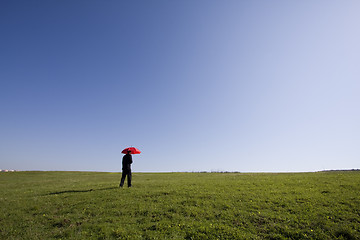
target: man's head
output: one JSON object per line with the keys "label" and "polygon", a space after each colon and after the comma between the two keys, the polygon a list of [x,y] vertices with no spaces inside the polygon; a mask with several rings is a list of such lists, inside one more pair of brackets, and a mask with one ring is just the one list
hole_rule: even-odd
{"label": "man's head", "polygon": [[127,154],[131,154],[131,150],[129,150],[128,149]]}

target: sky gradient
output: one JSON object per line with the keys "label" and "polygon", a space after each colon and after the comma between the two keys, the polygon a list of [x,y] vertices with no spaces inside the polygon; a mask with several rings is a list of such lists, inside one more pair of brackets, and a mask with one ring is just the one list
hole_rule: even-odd
{"label": "sky gradient", "polygon": [[143,152],[134,156],[133,172],[189,171],[292,172],[360,168],[360,1],[129,1],[0,1],[0,168],[23,170],[60,170],[121,171],[122,148],[134,145]]}

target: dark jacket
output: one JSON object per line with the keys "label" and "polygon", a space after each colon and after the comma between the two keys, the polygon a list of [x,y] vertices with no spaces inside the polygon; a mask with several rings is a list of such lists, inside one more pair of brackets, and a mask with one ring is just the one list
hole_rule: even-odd
{"label": "dark jacket", "polygon": [[131,171],[131,164],[133,163],[132,159],[132,155],[131,154],[128,154],[124,155],[124,156],[122,160],[122,170],[125,171]]}

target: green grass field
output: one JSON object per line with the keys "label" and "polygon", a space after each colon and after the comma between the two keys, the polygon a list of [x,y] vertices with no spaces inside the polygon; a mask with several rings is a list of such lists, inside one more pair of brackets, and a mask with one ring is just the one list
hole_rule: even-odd
{"label": "green grass field", "polygon": [[288,173],[275,174],[267,173],[246,174],[236,173],[133,173],[133,188],[119,189],[120,173],[68,172],[20,172],[0,174],[0,239],[7,239],[360,239],[360,171],[347,171],[345,172]]}

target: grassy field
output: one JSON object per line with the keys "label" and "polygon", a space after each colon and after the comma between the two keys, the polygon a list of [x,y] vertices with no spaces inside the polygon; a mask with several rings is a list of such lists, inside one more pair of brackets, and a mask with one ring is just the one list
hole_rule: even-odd
{"label": "grassy field", "polygon": [[0,173],[0,239],[7,239],[224,239],[360,239],[360,171],[355,171],[341,172],[295,173],[272,174],[268,173],[245,174],[235,173],[133,173],[133,188],[118,189],[120,173],[69,172],[28,172]]}

